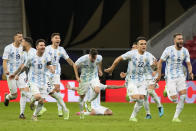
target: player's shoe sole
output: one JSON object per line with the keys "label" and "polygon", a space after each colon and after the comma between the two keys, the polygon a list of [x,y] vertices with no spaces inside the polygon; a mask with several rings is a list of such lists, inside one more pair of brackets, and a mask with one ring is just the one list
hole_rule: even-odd
{"label": "player's shoe sole", "polygon": [[6,96],[9,94],[5,94],[5,96],[4,105],[7,106],[9,105],[9,100],[6,99]]}

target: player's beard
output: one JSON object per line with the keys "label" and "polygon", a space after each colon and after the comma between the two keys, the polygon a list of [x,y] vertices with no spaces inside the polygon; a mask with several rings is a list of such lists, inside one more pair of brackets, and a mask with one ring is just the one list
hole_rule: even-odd
{"label": "player's beard", "polygon": [[[181,49],[183,46],[183,43],[179,42],[175,44],[177,45],[177,47]],[[180,46],[181,44],[182,46]]]}

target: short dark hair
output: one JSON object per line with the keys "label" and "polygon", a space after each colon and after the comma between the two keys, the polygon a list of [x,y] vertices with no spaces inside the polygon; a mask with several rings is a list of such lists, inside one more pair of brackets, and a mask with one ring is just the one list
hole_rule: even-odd
{"label": "short dark hair", "polygon": [[91,58],[95,58],[95,57],[98,53],[97,49],[93,48],[91,48],[89,52],[89,54],[93,57]]}
{"label": "short dark hair", "polygon": [[181,35],[183,34],[181,33],[175,33],[173,36],[173,38],[176,38],[176,36]]}
{"label": "short dark hair", "polygon": [[19,34],[22,34],[22,32],[17,32],[13,35],[15,36]]}
{"label": "short dark hair", "polygon": [[51,35],[51,39],[55,36],[57,35],[60,36],[60,33],[52,33]]}
{"label": "short dark hair", "polygon": [[140,40],[144,40],[147,41],[146,37],[140,36],[139,37],[138,36],[136,40],[137,44]]}
{"label": "short dark hair", "polygon": [[23,39],[32,46],[33,45],[33,41],[31,37],[27,37],[23,38]]}
{"label": "short dark hair", "polygon": [[40,42],[42,42],[46,43],[47,42],[43,39],[39,39],[37,40],[35,45],[37,46]]}

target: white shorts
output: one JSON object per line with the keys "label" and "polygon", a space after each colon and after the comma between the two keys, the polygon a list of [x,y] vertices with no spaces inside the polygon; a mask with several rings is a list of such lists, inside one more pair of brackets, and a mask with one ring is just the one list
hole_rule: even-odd
{"label": "white shorts", "polygon": [[60,75],[56,74],[54,74],[54,75],[51,79],[52,84],[54,85],[55,84],[60,85]]}
{"label": "white shorts", "polygon": [[145,82],[137,83],[130,81],[129,80],[128,85],[127,92],[128,96],[137,95],[146,95],[147,93],[147,87]]}
{"label": "white shorts", "polygon": [[29,86],[31,94],[33,95],[37,94],[41,94],[42,98],[46,98],[48,96],[47,87],[48,86],[38,86],[38,85],[33,83],[29,83],[30,86]]}
{"label": "white shorts", "polygon": [[91,109],[95,110],[96,114],[99,115],[104,115],[105,113],[105,111],[109,108],[107,108],[103,106],[98,106],[100,107],[94,108]]}
{"label": "white shorts", "polygon": [[83,95],[87,93],[88,89],[91,88],[93,89],[98,86],[99,88],[100,84],[100,83],[99,79],[94,79],[89,82],[81,82],[79,83],[78,92],[79,95]]}
{"label": "white shorts", "polygon": [[25,88],[26,86],[26,76],[25,75],[21,75],[18,80],[13,79],[11,80],[10,80],[8,75],[7,77],[8,87],[11,94],[13,94],[17,93],[17,88]]}
{"label": "white shorts", "polygon": [[182,90],[186,90],[187,89],[186,82],[185,78],[183,77],[178,77],[180,78],[171,79],[167,79],[167,83],[166,84],[167,88],[166,88],[168,96],[171,97],[169,96],[174,96],[178,94],[178,92]]}

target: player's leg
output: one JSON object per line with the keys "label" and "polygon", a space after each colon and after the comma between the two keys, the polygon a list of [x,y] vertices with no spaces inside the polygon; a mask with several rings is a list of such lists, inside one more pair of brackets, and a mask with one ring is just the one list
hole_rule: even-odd
{"label": "player's leg", "polygon": [[4,105],[7,106],[9,105],[9,100],[13,100],[16,99],[18,94],[17,93],[17,89],[16,80],[10,80],[8,76],[7,79],[9,90],[10,93],[9,94],[5,94],[5,96]]}
{"label": "player's leg", "polygon": [[149,94],[154,100],[157,105],[159,113],[159,116],[162,117],[164,113],[164,110],[159,98],[155,91],[155,88],[156,84],[151,84],[150,86],[149,84],[148,90],[147,90]]}
{"label": "player's leg", "polygon": [[150,111],[149,103],[148,99],[148,95],[147,94],[144,98],[144,108],[146,112],[146,119],[151,119],[152,117]]}
{"label": "player's leg", "polygon": [[[187,91],[186,90],[186,84],[185,79],[181,78],[179,78],[177,82],[177,90],[179,93],[180,98],[176,107],[176,111],[173,118],[173,121],[177,122],[181,122],[179,121],[177,120],[179,120],[179,116],[182,111],[184,107],[184,103],[186,98]],[[178,121],[175,121],[176,120]]]}

